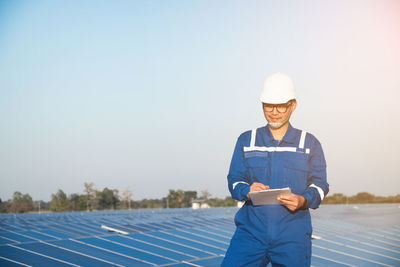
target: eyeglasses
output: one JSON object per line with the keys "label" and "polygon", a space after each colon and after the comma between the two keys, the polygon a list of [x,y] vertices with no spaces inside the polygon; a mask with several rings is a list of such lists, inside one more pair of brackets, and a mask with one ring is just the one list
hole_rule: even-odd
{"label": "eyeglasses", "polygon": [[276,106],[277,111],[280,113],[285,113],[287,110],[292,104],[292,102],[288,102],[290,103],[280,104],[269,104],[263,103],[263,107],[264,111],[268,112],[272,112]]}

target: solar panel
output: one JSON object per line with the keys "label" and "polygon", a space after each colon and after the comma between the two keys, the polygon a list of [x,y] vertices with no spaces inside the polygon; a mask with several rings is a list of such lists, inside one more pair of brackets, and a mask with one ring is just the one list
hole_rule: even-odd
{"label": "solar panel", "polygon": [[[113,211],[63,213],[0,215],[0,266],[6,266],[168,266],[219,266],[223,258],[235,229],[233,221],[237,208],[212,208],[203,210],[181,209]],[[352,205],[322,206],[318,211],[312,211],[314,234],[322,238],[313,240],[312,253],[312,266],[400,266],[400,212],[399,205],[358,205],[356,209]],[[129,233],[117,235],[116,230]],[[108,226],[104,230],[101,225]]]}

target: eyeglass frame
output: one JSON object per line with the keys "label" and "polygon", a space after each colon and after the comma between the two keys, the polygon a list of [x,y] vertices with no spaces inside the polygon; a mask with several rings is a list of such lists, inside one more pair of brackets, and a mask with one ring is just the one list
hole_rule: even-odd
{"label": "eyeglass frame", "polygon": [[[288,108],[293,105],[293,104],[292,100],[291,100],[284,104],[274,104],[262,103],[263,109],[266,112],[273,112],[273,111],[276,107],[277,112],[279,113],[283,113],[287,112]],[[282,110],[283,107],[284,109],[284,111],[280,111]],[[271,108],[272,105],[272,110]],[[268,106],[268,110],[267,108]]]}

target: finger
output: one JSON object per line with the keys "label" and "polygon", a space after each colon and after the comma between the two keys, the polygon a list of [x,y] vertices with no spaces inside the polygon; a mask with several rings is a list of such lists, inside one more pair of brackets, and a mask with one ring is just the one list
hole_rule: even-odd
{"label": "finger", "polygon": [[261,183],[257,183],[257,187],[258,185],[261,189],[262,187],[262,190],[270,189],[268,188],[270,187]]}
{"label": "finger", "polygon": [[281,199],[293,201],[295,198],[296,197],[292,194],[283,194],[278,197],[279,198]]}
{"label": "finger", "polygon": [[260,190],[264,189],[264,185],[260,184],[258,184],[254,186]]}
{"label": "finger", "polygon": [[295,206],[288,204],[283,204],[285,207],[292,211],[293,211],[297,208]]}
{"label": "finger", "polygon": [[278,198],[278,201],[285,205],[296,205],[296,203],[295,202],[291,200],[281,199]]}
{"label": "finger", "polygon": [[278,196],[278,199],[282,201],[288,201],[292,202],[293,200],[294,199],[283,196]]}
{"label": "finger", "polygon": [[259,191],[264,189],[261,187],[256,187],[255,186],[254,191]]}

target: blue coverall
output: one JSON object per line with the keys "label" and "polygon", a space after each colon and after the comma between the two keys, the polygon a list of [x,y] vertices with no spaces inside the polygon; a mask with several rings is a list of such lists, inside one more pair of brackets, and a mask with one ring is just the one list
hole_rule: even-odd
{"label": "blue coverall", "polygon": [[[228,186],[233,198],[246,201],[242,208],[238,211],[235,217],[235,223],[237,227],[221,266],[266,266],[270,261],[273,266],[310,266],[311,248],[311,237],[312,229],[309,208],[316,209],[329,191],[329,187],[326,177],[326,164],[322,148],[318,140],[311,134],[294,128],[289,124],[288,130],[280,142],[274,140],[268,125],[251,131],[244,132],[238,139],[233,155],[228,176]],[[305,207],[293,212],[282,205],[268,205],[254,206],[247,195],[253,182],[257,182],[270,186],[271,189],[289,187],[294,194],[302,195],[306,200]]]}

